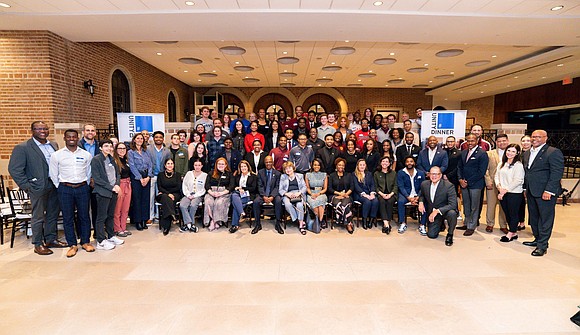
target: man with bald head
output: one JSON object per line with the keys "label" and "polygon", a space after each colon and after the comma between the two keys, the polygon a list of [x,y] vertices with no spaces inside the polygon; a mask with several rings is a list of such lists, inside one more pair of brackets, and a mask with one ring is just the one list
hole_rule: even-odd
{"label": "man with bald head", "polygon": [[428,178],[429,176],[429,172],[432,167],[436,166],[440,168],[442,172],[445,172],[448,166],[448,156],[446,151],[440,147],[437,139],[434,135],[427,138],[427,147],[419,152],[417,163],[417,169],[424,172]]}
{"label": "man with bald head", "polygon": [[269,155],[264,158],[265,168],[258,171],[258,194],[255,198],[253,204],[253,209],[255,220],[255,226],[251,233],[256,234],[262,229],[260,217],[262,210],[262,205],[266,204],[274,206],[276,220],[275,229],[279,234],[284,234],[281,221],[282,215],[282,201],[279,192],[279,185],[281,174],[280,172],[274,169],[274,159]]}
{"label": "man with bald head", "polygon": [[421,190],[419,196],[419,211],[427,216],[427,236],[433,240],[438,237],[444,219],[446,219],[449,225],[448,233],[445,240],[445,245],[450,246],[453,244],[453,235],[457,221],[457,201],[456,192],[453,184],[448,181],[442,179],[442,169],[434,165],[429,171],[429,180],[424,181],[421,185]]}
{"label": "man with bald head", "polygon": [[527,246],[537,247],[531,254],[533,256],[542,256],[547,252],[548,246],[548,242],[552,232],[554,222],[556,201],[561,191],[561,180],[563,175],[564,165],[564,158],[562,153],[559,149],[552,147],[547,144],[547,133],[543,130],[537,130],[532,133],[531,139],[532,143],[532,147],[523,154],[523,163],[525,172],[524,185],[528,205],[529,217],[529,221],[535,240],[522,243]]}

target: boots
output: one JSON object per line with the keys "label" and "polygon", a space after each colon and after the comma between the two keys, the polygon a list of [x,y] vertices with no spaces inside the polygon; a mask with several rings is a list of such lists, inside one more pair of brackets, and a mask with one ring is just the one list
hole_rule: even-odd
{"label": "boots", "polygon": [[135,224],[136,228],[138,231],[142,231],[143,229],[143,222],[136,222]]}

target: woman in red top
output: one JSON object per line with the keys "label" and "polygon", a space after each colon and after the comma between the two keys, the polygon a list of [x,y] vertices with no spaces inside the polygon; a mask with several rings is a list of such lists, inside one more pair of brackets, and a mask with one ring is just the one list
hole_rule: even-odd
{"label": "woman in red top", "polygon": [[250,125],[250,133],[248,133],[245,137],[244,141],[244,145],[246,152],[251,152],[253,149],[253,143],[255,140],[259,140],[262,144],[263,148],[265,144],[265,140],[264,135],[263,135],[257,132],[259,126],[257,121],[252,121]]}

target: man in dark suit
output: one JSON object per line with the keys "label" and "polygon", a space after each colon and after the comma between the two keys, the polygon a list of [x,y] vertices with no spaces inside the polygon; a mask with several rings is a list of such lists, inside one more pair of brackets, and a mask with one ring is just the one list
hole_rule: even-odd
{"label": "man in dark suit", "polygon": [[264,160],[268,155],[266,152],[262,151],[262,143],[258,140],[254,140],[253,145],[254,151],[246,153],[245,159],[250,165],[252,172],[256,173],[265,167]]}
{"label": "man in dark suit", "polygon": [[446,219],[449,225],[448,232],[445,241],[445,246],[451,246],[453,243],[453,235],[457,221],[457,199],[453,184],[445,180],[442,180],[442,171],[438,166],[433,166],[429,172],[429,180],[424,181],[421,185],[421,191],[419,195],[419,209],[427,218],[427,236],[433,240],[438,237],[443,220]]}
{"label": "man in dark suit", "polygon": [[430,136],[427,140],[427,148],[421,150],[418,156],[417,169],[424,172],[428,178],[431,167],[436,166],[440,168],[442,172],[445,172],[448,166],[448,157],[447,153],[443,149],[438,146],[438,139],[434,136]]}
{"label": "man in dark suit", "polygon": [[254,200],[253,205],[253,210],[256,223],[254,228],[251,233],[255,234],[261,230],[262,228],[260,220],[260,216],[262,211],[262,205],[265,203],[274,205],[275,215],[276,218],[275,229],[279,234],[285,234],[281,224],[282,210],[282,200],[279,194],[279,185],[281,173],[273,168],[273,159],[271,156],[267,156],[264,160],[265,165],[264,169],[259,170],[258,175],[258,194]]}
{"label": "man in dark suit", "polygon": [[56,189],[49,176],[49,161],[52,154],[58,150],[57,144],[48,140],[49,132],[48,125],[41,121],[36,121],[31,124],[32,138],[17,145],[13,150],[8,167],[8,171],[17,185],[29,195],[32,207],[31,227],[32,231],[32,242],[34,246],[34,252],[40,255],[49,255],[53,253],[49,248],[61,248],[68,247],[67,243],[57,240],[57,220],[60,209]]}
{"label": "man in dark suit", "polygon": [[334,139],[333,135],[327,134],[325,137],[325,146],[321,148],[315,153],[315,157],[321,160],[323,164],[320,170],[326,172],[329,176],[335,169],[334,163],[336,159],[342,156],[341,152],[337,148],[333,147]]}
{"label": "man in dark suit", "polygon": [[524,245],[537,247],[532,253],[531,256],[542,256],[547,252],[548,246],[548,242],[552,232],[554,222],[556,201],[561,191],[561,180],[563,175],[564,165],[564,158],[562,152],[558,149],[550,146],[546,144],[547,138],[547,133],[543,130],[537,130],[532,133],[531,139],[532,143],[532,148],[523,154],[523,163],[525,171],[524,188],[526,192],[529,214],[529,223],[535,238],[534,241],[524,242]]}
{"label": "man in dark suit", "polygon": [[478,223],[480,200],[485,183],[484,179],[488,164],[489,159],[487,154],[482,148],[477,145],[477,138],[473,133],[465,137],[468,144],[468,149],[462,151],[461,158],[458,163],[458,176],[461,188],[462,194],[465,218],[463,226],[456,228],[460,230],[465,230],[463,236],[472,236]]}
{"label": "man in dark suit", "polygon": [[413,144],[414,138],[414,133],[407,133],[404,138],[405,142],[404,144],[399,146],[396,150],[395,155],[397,160],[396,169],[397,171],[402,170],[405,166],[405,158],[410,156],[414,158],[416,164],[417,162],[417,158],[420,151],[419,146]]}

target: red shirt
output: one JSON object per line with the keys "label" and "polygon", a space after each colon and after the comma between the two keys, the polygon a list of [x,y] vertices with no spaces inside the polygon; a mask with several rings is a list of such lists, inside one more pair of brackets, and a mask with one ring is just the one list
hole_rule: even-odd
{"label": "red shirt", "polygon": [[282,129],[284,133],[286,129],[291,129],[294,131],[297,129],[298,125],[298,119],[296,118],[292,118],[282,123]]}
{"label": "red shirt", "polygon": [[270,156],[272,156],[274,161],[274,168],[279,171],[282,171],[282,167],[284,163],[288,160],[289,155],[289,151],[287,148],[281,149],[279,147],[272,149],[270,152]]}
{"label": "red shirt", "polygon": [[244,139],[244,145],[246,152],[249,152],[253,151],[253,143],[255,140],[259,140],[262,144],[262,148],[264,148],[265,144],[265,140],[264,135],[261,134],[256,132],[255,136],[251,133],[247,134]]}
{"label": "red shirt", "polygon": [[364,145],[365,142],[370,138],[369,135],[369,130],[365,131],[363,131],[362,129],[355,132],[355,134],[357,142],[356,141],[358,149],[362,149]]}

